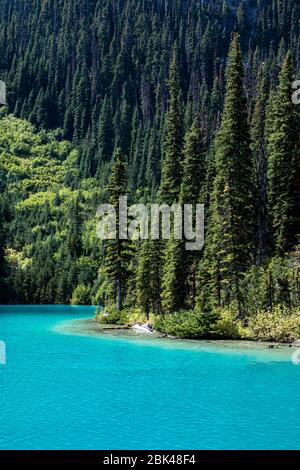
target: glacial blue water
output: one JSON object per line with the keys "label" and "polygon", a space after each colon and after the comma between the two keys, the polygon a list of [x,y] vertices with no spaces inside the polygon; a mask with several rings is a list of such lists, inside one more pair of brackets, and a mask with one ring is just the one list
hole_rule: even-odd
{"label": "glacial blue water", "polygon": [[94,313],[93,307],[41,306],[0,306],[0,339],[6,343],[6,364],[0,364],[0,449],[300,449],[300,367],[291,362],[292,349],[272,350],[260,345],[187,342],[144,337],[130,337],[108,334],[98,337],[88,333],[72,332],[71,320],[92,317]]}

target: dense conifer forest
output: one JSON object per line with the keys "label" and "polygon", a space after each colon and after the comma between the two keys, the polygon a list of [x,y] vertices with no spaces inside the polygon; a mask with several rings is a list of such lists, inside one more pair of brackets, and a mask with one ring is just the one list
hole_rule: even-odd
{"label": "dense conifer forest", "polygon": [[[300,79],[300,0],[0,0],[0,78],[7,86],[7,106],[0,107],[0,299],[2,303],[64,303],[105,305],[106,316],[99,315],[101,321],[127,323],[149,319],[161,331],[183,337],[245,338],[288,341],[298,337],[300,325],[300,107],[292,101],[294,79]],[[101,241],[96,236],[96,211],[99,204],[109,202],[116,207],[122,194],[132,203],[205,204],[205,245],[203,251],[185,251],[183,240]]]}

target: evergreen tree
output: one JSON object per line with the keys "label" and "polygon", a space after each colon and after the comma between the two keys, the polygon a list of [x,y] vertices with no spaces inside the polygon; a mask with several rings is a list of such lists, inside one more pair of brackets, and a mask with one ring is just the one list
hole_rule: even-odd
{"label": "evergreen tree", "polygon": [[[196,282],[196,270],[199,259],[199,253],[186,252],[185,239],[177,240],[172,239],[167,243],[165,255],[165,262],[163,274],[162,293],[162,305],[165,312],[170,313],[182,308],[195,306]],[[182,163],[182,181],[180,195],[180,200],[181,204],[191,204],[194,212],[196,209],[196,204],[200,202],[200,192],[205,181],[204,156],[202,138],[198,121],[196,120],[187,134],[185,139],[185,143],[183,153],[184,159]]]}
{"label": "evergreen tree", "polygon": [[[196,209],[196,204],[204,203],[206,173],[205,164],[205,155],[202,134],[200,128],[200,124],[196,118],[191,128],[187,133],[185,138],[183,168],[183,174],[180,197],[181,204],[189,204],[193,206],[194,214]],[[184,272],[183,276],[184,282],[183,292],[185,293],[185,305],[194,308],[196,299],[196,281],[198,264],[202,253],[196,252],[185,251],[185,240],[181,241],[182,260],[182,264],[181,268]],[[195,217],[192,222],[195,223]]]}
{"label": "evergreen tree", "polygon": [[105,241],[105,270],[111,283],[113,286],[113,296],[118,311],[122,310],[126,284],[129,271],[130,249],[130,245],[127,240],[123,240],[119,225],[119,197],[126,196],[127,188],[127,166],[125,158],[119,147],[115,152],[114,163],[111,172],[110,178],[107,187],[107,191],[109,198],[109,203],[116,209],[117,234],[117,238],[114,240]]}
{"label": "evergreen tree", "polygon": [[79,202],[77,196],[70,208],[69,215],[69,227],[70,227],[68,235],[68,243],[69,253],[72,259],[78,257],[81,251],[81,222]]}
{"label": "evergreen tree", "polygon": [[173,56],[170,68],[169,89],[170,98],[169,105],[169,109],[167,114],[165,135],[163,151],[162,172],[162,177],[160,189],[160,198],[162,202],[171,205],[179,199],[182,172],[181,169],[183,138],[183,130],[182,113],[180,95],[180,81],[178,67],[177,49],[175,48],[173,52]]}
{"label": "evergreen tree", "polygon": [[172,237],[167,243],[164,252],[164,257],[165,261],[163,266],[162,281],[162,302],[163,314],[170,314],[175,312],[184,307],[186,298],[185,283],[185,271],[183,266],[184,256],[184,244],[182,240],[174,240]]}
{"label": "evergreen tree", "polygon": [[161,312],[161,307],[160,303],[161,295],[161,272],[162,261],[159,256],[160,251],[158,246],[160,241],[146,240],[142,244],[139,254],[139,261],[136,273],[135,291],[138,305],[146,314],[148,320],[150,312],[158,314]]}
{"label": "evergreen tree", "polygon": [[253,246],[253,166],[250,148],[250,139],[247,118],[247,104],[243,84],[243,64],[238,35],[234,35],[230,47],[227,71],[227,80],[225,102],[220,129],[216,137],[215,146],[215,169],[216,173],[213,190],[211,212],[209,224],[209,233],[206,243],[206,254],[212,276],[213,294],[216,298],[219,305],[227,303],[237,299],[240,315],[242,311],[240,295],[240,284],[241,276],[250,265],[252,260]]}
{"label": "evergreen tree", "polygon": [[98,174],[100,173],[101,164],[111,161],[112,156],[114,147],[114,141],[113,126],[112,113],[111,106],[107,94],[104,99],[102,104],[101,109],[99,120],[98,131],[98,152],[97,150]]}
{"label": "evergreen tree", "polygon": [[186,135],[183,153],[182,172],[182,180],[180,196],[180,200],[182,204],[190,204],[194,205],[199,203],[201,191],[205,180],[205,152],[204,152],[202,135],[200,129],[200,125],[197,118]]}
{"label": "evergreen tree", "polygon": [[258,80],[255,105],[251,123],[251,148],[253,153],[255,168],[255,212],[257,217],[255,242],[256,246],[257,258],[258,263],[261,264],[266,258],[270,252],[270,243],[269,224],[267,204],[267,161],[265,135],[266,115],[266,110],[268,97],[268,93],[266,72],[266,68],[264,65],[260,70]]}
{"label": "evergreen tree", "polygon": [[282,253],[291,249],[296,243],[300,233],[300,164],[299,141],[299,119],[297,115],[297,108],[292,102],[292,85],[294,73],[291,52],[286,55],[279,77],[279,84],[270,108],[271,115],[269,119],[269,125],[267,131],[269,165],[268,174],[268,187],[270,214],[272,225],[272,230],[276,251]]}
{"label": "evergreen tree", "polygon": [[[36,133],[28,122],[0,114],[0,190],[5,209],[3,244],[5,248],[5,293],[9,301],[29,302],[102,302],[105,296],[121,305],[126,300],[131,308],[134,298],[145,313],[171,313],[182,308],[193,309],[196,291],[203,312],[236,300],[241,311],[252,312],[258,304],[247,282],[256,284],[255,293],[264,292],[259,308],[273,307],[278,302],[299,306],[297,238],[299,234],[299,122],[296,106],[291,104],[292,66],[284,64],[279,81],[278,76],[288,48],[294,57],[296,76],[299,72],[299,5],[294,1],[275,1],[156,0],[152,2],[127,0],[38,2],[2,0],[0,19],[0,78],[7,83],[8,111],[29,120],[40,130]],[[131,258],[131,243],[119,239],[101,244],[96,240],[94,216],[100,201],[108,202],[104,188],[110,176],[113,180],[108,192],[115,205],[121,192],[120,178],[127,171],[112,169],[114,149],[119,146],[127,158],[130,194],[133,202],[190,203],[205,202],[207,216],[206,223],[205,255],[185,251],[185,240],[153,241],[140,243],[139,256]],[[229,63],[225,109],[221,123],[224,100],[224,66],[233,29],[240,32],[246,74],[243,82],[241,54],[233,45]],[[288,252],[272,269],[264,267],[271,256],[268,229],[277,254]],[[250,157],[247,114],[251,123],[252,161]],[[266,97],[269,93],[271,97],[266,114]],[[264,62],[267,73],[257,71]],[[185,317],[190,320],[195,314],[190,310]],[[256,231],[251,247],[252,224]],[[201,124],[191,127],[196,116]],[[254,192],[254,215],[250,214]],[[184,130],[188,130],[185,145],[183,141]],[[132,269],[132,283],[126,284]],[[258,266],[248,267],[255,258]],[[134,295],[128,290],[135,282]],[[294,271],[281,272],[291,265]],[[62,130],[46,131],[59,126]],[[203,323],[197,311],[197,322]],[[176,322],[176,315],[167,319]],[[246,103],[242,83],[248,98]],[[62,136],[74,142],[62,141]]]}
{"label": "evergreen tree", "polygon": [[4,292],[5,292],[4,281],[3,276],[4,278],[4,243],[5,241],[3,224],[4,226],[3,202],[3,200],[1,196],[0,198],[0,303],[2,303],[5,301],[5,297]]}

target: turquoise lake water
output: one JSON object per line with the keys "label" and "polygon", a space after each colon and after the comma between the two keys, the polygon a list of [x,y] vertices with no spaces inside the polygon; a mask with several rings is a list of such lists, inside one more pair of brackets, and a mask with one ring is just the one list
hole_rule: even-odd
{"label": "turquoise lake water", "polygon": [[94,335],[92,331],[80,329],[81,321],[71,323],[73,319],[87,319],[93,316],[95,310],[90,307],[65,307],[0,306],[0,339],[6,343],[6,365],[0,365],[0,449],[300,449],[300,367],[293,364],[290,358],[294,350],[286,348],[271,351],[265,346],[190,342],[135,336]]}

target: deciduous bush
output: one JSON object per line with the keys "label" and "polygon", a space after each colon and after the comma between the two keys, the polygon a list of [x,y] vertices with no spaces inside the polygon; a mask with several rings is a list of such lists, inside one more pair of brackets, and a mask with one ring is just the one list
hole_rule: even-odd
{"label": "deciduous bush", "polygon": [[259,311],[248,319],[247,331],[245,336],[253,340],[288,342],[292,342],[299,336],[300,318],[300,308],[289,309],[285,306],[278,305],[271,311]]}

